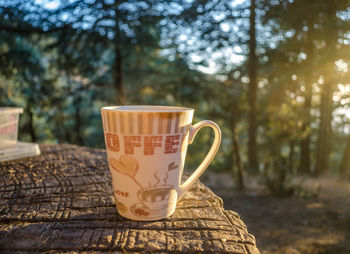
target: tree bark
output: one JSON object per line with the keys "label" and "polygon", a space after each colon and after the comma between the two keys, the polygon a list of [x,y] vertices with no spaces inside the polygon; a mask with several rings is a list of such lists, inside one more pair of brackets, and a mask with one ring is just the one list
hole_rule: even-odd
{"label": "tree bark", "polygon": [[289,142],[289,146],[290,150],[289,153],[289,157],[288,161],[289,160],[288,164],[289,164],[287,169],[289,172],[290,173],[294,173],[294,165],[295,149],[295,142],[296,141],[292,140]]}
{"label": "tree bark", "polygon": [[249,45],[249,50],[248,71],[250,83],[248,89],[249,116],[248,141],[248,149],[249,169],[254,172],[258,171],[257,141],[257,105],[257,83],[256,79],[257,75],[257,67],[256,44],[256,10],[255,0],[251,0],[250,9],[250,27],[249,34],[250,38],[248,43]]}
{"label": "tree bark", "polygon": [[[0,202],[1,206],[0,219],[0,245],[1,253],[28,253],[34,250],[38,253],[62,253],[64,249],[76,254],[84,250],[96,253],[214,253],[226,253],[257,254],[261,253],[256,246],[255,237],[247,232],[247,227],[236,212],[224,209],[222,199],[215,194],[198,180],[178,204],[174,215],[165,220],[158,220],[150,222],[137,222],[124,218],[117,212],[113,189],[111,185],[112,181],[105,150],[67,145],[40,145],[41,155],[18,160],[0,162]],[[151,211],[158,212],[158,208]],[[157,199],[156,204],[161,203]]]}
{"label": "tree bark", "polygon": [[75,108],[75,116],[74,114],[75,120],[75,132],[76,140],[78,145],[84,145],[83,142],[83,138],[81,132],[81,126],[82,124],[81,119],[81,115],[80,106],[81,100],[82,98],[78,95],[77,94],[74,98],[73,104]]}
{"label": "tree bark", "polygon": [[313,73],[314,70],[313,65],[314,58],[313,41],[312,33],[313,29],[313,25],[310,21],[308,25],[309,28],[307,34],[307,60],[305,63],[309,68],[304,68],[308,71],[304,74],[306,78],[305,83],[305,88],[304,97],[305,99],[303,107],[303,122],[302,129],[303,137],[300,144],[301,152],[299,171],[299,173],[306,174],[311,172],[310,148],[311,134],[310,130],[311,116],[312,94],[312,85],[314,80]]}
{"label": "tree bark", "polygon": [[[232,162],[232,171],[234,175],[234,178],[237,179],[238,188],[243,191],[244,187],[243,168],[243,167],[241,158],[239,145],[238,138],[236,130],[236,115],[237,117],[236,110],[237,106],[233,104],[231,112],[231,131],[232,151],[232,155],[234,158],[235,166]],[[234,169],[236,168],[237,170]]]}
{"label": "tree bark", "polygon": [[124,105],[126,101],[125,91],[125,87],[123,81],[123,61],[121,45],[120,23],[120,15],[118,10],[119,8],[120,1],[115,1],[115,11],[116,15],[115,20],[115,35],[114,39],[115,49],[115,56],[113,65],[112,74],[116,91],[116,100],[117,104],[122,105]]}
{"label": "tree bark", "polygon": [[321,111],[320,122],[319,133],[318,138],[317,149],[316,168],[315,173],[320,174],[324,172],[328,169],[330,149],[331,143],[331,134],[332,108],[333,85],[330,80],[329,82],[325,83],[322,88],[321,97],[321,104],[320,113]]}
{"label": "tree bark", "polygon": [[[37,139],[34,126],[34,121],[33,119],[34,115],[32,111],[30,105],[27,110],[28,111],[29,121],[28,123],[29,133],[31,137],[31,141],[34,142],[36,142]],[[29,104],[31,104],[30,102]]]}
{"label": "tree bark", "polygon": [[308,90],[305,95],[304,110],[305,116],[302,128],[303,136],[305,133],[305,137],[301,140],[300,147],[301,148],[299,172],[303,174],[305,173],[306,174],[311,172],[310,148],[311,134],[309,130],[310,126],[311,110],[312,92],[309,90],[312,90],[312,87],[306,88],[304,88]]}
{"label": "tree bark", "polygon": [[333,107],[333,94],[335,85],[334,78],[336,74],[334,70],[336,56],[335,51],[336,51],[337,35],[337,28],[335,27],[336,23],[336,9],[330,1],[326,17],[329,31],[326,35],[325,42],[326,40],[326,48],[327,52],[324,54],[326,58],[329,62],[324,70],[324,84],[322,85],[321,94],[320,117],[320,123],[317,147],[316,167],[315,172],[317,174],[321,174],[325,172],[328,168],[329,162],[329,157],[331,150],[331,136],[332,132],[331,127]]}
{"label": "tree bark", "polygon": [[343,177],[347,177],[349,175],[350,165],[350,133],[347,138],[346,146],[344,151],[343,154],[339,171],[341,176]]}

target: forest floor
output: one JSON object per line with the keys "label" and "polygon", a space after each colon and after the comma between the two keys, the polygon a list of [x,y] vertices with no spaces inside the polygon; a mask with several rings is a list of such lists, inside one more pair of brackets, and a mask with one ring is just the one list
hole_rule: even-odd
{"label": "forest floor", "polygon": [[225,209],[235,210],[246,224],[249,232],[255,236],[258,247],[263,253],[272,254],[280,253],[291,254],[303,253],[341,254],[350,253],[350,182],[340,181],[331,176],[304,180],[301,185],[303,191],[303,195],[298,194],[291,197],[286,197],[282,198],[271,195],[261,183],[254,178],[245,179],[247,187],[245,191],[240,191],[234,190],[234,186],[228,173],[220,173],[206,172],[202,180],[207,185],[218,195],[223,199]]}

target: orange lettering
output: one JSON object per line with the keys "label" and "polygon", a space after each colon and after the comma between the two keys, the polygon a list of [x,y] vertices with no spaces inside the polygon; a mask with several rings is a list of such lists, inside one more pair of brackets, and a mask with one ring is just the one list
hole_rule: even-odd
{"label": "orange lettering", "polygon": [[161,147],[162,136],[145,136],[144,139],[144,155],[153,155],[154,153],[155,147]]}
{"label": "orange lettering", "polygon": [[178,151],[178,147],[179,143],[180,135],[171,135],[166,137],[165,149],[164,153],[168,154],[171,153],[176,153]]}
{"label": "orange lettering", "polygon": [[124,144],[125,154],[134,154],[134,147],[141,147],[141,136],[124,136]]}
{"label": "orange lettering", "polygon": [[114,152],[119,152],[120,150],[119,138],[118,137],[116,134],[108,133],[106,133],[106,137],[107,149]]}

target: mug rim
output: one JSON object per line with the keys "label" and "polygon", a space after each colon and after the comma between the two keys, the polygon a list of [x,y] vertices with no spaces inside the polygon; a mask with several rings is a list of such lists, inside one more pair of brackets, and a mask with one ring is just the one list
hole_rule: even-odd
{"label": "mug rim", "polygon": [[133,112],[138,112],[157,113],[162,112],[166,113],[179,112],[194,111],[194,109],[185,107],[174,106],[154,105],[121,105],[117,106],[105,106],[101,108],[101,110],[112,111]]}

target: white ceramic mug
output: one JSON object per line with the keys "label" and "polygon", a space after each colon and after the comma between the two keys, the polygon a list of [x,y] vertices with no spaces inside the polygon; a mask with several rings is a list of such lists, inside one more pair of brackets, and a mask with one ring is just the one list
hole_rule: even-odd
{"label": "white ceramic mug", "polygon": [[[149,221],[162,219],[170,216],[174,213],[177,202],[199,177],[209,165],[219,148],[221,140],[221,132],[218,125],[208,119],[192,125],[194,109],[181,107],[161,106],[110,106],[101,108],[102,120],[109,164],[113,185],[117,209],[120,215],[133,220],[142,221]],[[216,136],[209,152],[200,165],[188,179],[181,185],[181,178],[188,144],[191,144],[197,132],[204,126],[212,127]]]}

